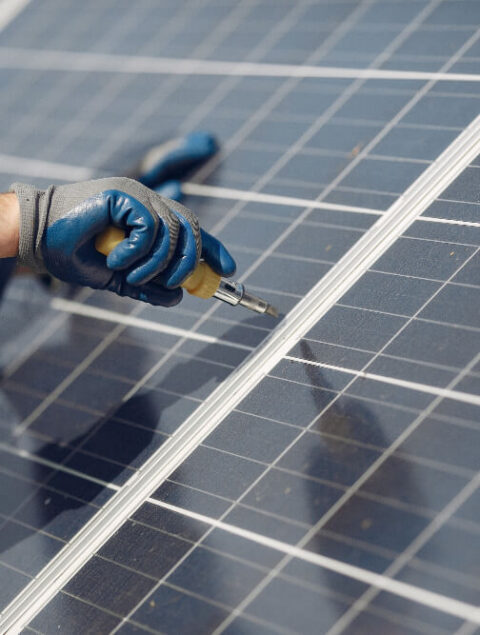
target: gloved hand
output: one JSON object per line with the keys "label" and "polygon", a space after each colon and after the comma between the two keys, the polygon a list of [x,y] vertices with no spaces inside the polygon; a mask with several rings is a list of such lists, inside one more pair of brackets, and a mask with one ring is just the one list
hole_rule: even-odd
{"label": "gloved hand", "polygon": [[[178,287],[194,270],[201,256],[221,276],[233,275],[236,263],[222,244],[212,236],[200,229],[197,217],[181,204],[164,198],[132,179],[117,177],[51,187],[44,191],[28,185],[16,183],[11,188],[18,196],[20,207],[20,229],[19,262],[39,271],[47,271],[55,277],[70,283],[108,290],[157,305],[173,306],[182,299],[182,290]],[[110,225],[124,229],[128,235],[106,258],[95,250],[95,237]]]}

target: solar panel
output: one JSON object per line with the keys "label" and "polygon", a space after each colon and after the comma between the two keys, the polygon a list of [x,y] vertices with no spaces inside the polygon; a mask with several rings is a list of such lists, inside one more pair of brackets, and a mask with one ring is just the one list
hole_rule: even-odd
{"label": "solar panel", "polygon": [[[33,280],[16,278],[2,304],[1,463],[0,598],[7,617],[21,611],[25,632],[217,632],[241,633],[474,632],[478,623],[478,382],[480,365],[478,339],[478,158],[453,179],[445,171],[442,192],[359,277],[309,330],[291,341],[291,349],[223,415],[212,411],[212,431],[201,443],[179,446],[184,424],[204,416],[217,388],[235,381],[249,355],[260,353],[276,335],[274,320],[189,297],[173,310],[151,307],[86,289],[71,297],[64,291],[54,299]],[[203,225],[228,244],[249,287],[288,313],[360,243],[447,147],[451,146],[478,113],[478,4],[469,0],[326,2],[148,2],[44,2],[27,4],[1,34],[0,69],[4,82],[0,102],[5,121],[0,162],[4,190],[15,178],[42,185],[126,171],[152,142],[198,128],[214,131],[224,150],[186,184],[187,204],[198,213]],[[63,585],[48,577],[62,548],[74,550],[97,512],[108,510],[145,467],[174,447],[178,464],[107,533],[98,548],[87,545],[70,560]],[[22,592],[36,575],[44,583],[45,601],[25,607]],[[306,65],[334,68],[331,78],[306,77]],[[439,79],[435,73],[466,73],[471,81]],[[362,69],[389,71],[388,78],[361,77]],[[262,78],[234,66],[237,61],[251,62]],[[136,74],[125,63],[141,63],[150,70]],[[177,59],[165,73],[158,63],[164,57]],[[175,71],[189,58],[188,74]],[[221,72],[208,63],[224,60]]]}

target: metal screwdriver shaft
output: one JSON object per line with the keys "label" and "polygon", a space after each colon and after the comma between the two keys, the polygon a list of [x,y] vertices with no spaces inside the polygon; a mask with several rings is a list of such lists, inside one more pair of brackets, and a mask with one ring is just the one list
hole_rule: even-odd
{"label": "metal screwdriver shaft", "polygon": [[226,280],[222,278],[217,290],[212,296],[234,306],[238,304],[257,313],[266,314],[276,318],[279,318],[278,310],[266,301],[246,291],[244,285],[238,282]]}

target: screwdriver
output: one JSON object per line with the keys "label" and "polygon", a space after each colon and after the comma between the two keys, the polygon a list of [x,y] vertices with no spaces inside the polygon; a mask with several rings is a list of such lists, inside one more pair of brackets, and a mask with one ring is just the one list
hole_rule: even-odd
{"label": "screwdriver", "polygon": [[[204,299],[214,297],[233,306],[240,305],[252,311],[262,314],[266,314],[275,318],[279,317],[278,310],[265,300],[248,292],[242,283],[225,279],[213,271],[206,262],[200,261],[195,270],[181,285],[188,293]],[[119,228],[111,226],[97,236],[95,243],[96,250],[106,256],[125,238],[125,232]]]}

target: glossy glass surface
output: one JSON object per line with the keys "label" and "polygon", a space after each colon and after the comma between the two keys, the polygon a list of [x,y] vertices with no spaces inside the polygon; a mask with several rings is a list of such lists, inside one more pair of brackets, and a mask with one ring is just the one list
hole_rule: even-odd
{"label": "glossy glass surface", "polygon": [[[255,535],[330,557],[477,605],[479,496],[469,490],[478,470],[479,407],[471,397],[479,394],[479,227],[427,220],[433,218],[478,223],[478,159],[440,197],[343,297],[158,490],[131,518],[30,624],[34,632],[103,633],[167,632],[288,633],[364,632],[441,633],[462,629],[461,620],[386,593],[373,593],[364,606],[355,605],[367,586],[261,544]],[[2,190],[16,179],[48,186],[57,165],[89,167],[96,176],[125,172],[153,143],[195,129],[212,130],[222,143],[223,155],[198,177],[202,183],[365,208],[306,211],[296,203],[279,205],[189,196],[185,202],[233,253],[248,286],[287,313],[478,114],[478,83],[291,79],[176,75],[173,64],[171,76],[1,69]],[[4,607],[271,331],[276,321],[188,296],[175,310],[147,307],[103,293],[75,290],[76,302],[186,330],[183,337],[60,312],[51,306],[51,294],[31,278],[15,278],[0,308],[0,428],[0,601]],[[479,5],[472,0],[349,2],[219,2],[83,2],[46,0],[31,4],[0,35],[0,46],[82,52],[407,70],[477,72],[478,42],[456,55],[473,34],[480,18]],[[45,162],[10,174],[11,156]],[[213,525],[216,519],[253,533],[249,540]]]}

